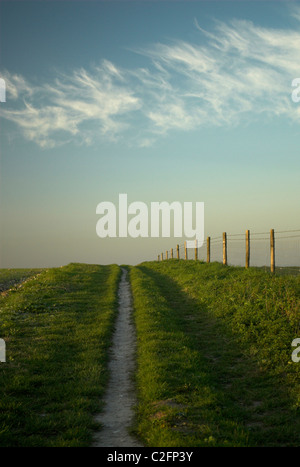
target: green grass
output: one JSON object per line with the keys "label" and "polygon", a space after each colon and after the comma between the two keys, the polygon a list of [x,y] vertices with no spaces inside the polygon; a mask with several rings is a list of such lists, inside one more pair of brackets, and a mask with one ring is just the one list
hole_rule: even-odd
{"label": "green grass", "polygon": [[[146,446],[160,447],[217,446],[300,446],[300,365],[291,361],[291,341],[300,335],[300,277],[285,270],[273,275],[259,268],[226,267],[217,263],[205,264],[193,261],[168,260],[163,262],[150,262],[129,268],[133,294],[134,318],[137,330],[137,372],[135,377],[138,399],[134,432]],[[117,308],[117,290],[121,267],[71,264],[66,267],[43,270],[0,270],[0,337],[6,341],[7,363],[0,363],[0,446],[90,446],[93,432],[101,427],[95,423],[93,414],[102,411],[102,401],[108,378],[108,356]]]}
{"label": "green grass", "polygon": [[11,288],[14,288],[21,284],[24,281],[32,277],[33,276],[37,275],[43,271],[42,269],[0,269],[0,292],[4,292]]}
{"label": "green grass", "polygon": [[101,401],[107,380],[107,359],[117,307],[117,289],[120,272],[120,268],[116,265],[106,266],[71,264],[65,267],[49,269],[28,281],[19,289],[12,289],[7,295],[0,298],[0,337],[6,341],[6,350],[7,362],[0,364],[0,446],[89,446],[92,440],[92,431],[97,426],[93,420],[93,413],[101,410]]}
{"label": "green grass", "polygon": [[278,276],[253,268],[225,267],[217,263],[208,264],[192,261],[170,261],[146,263],[131,269],[131,274],[138,344],[136,381],[138,390],[138,399],[136,432],[147,446],[300,446],[300,366],[291,361],[291,342],[296,337],[300,337],[300,313],[299,309],[300,287],[299,277],[288,275]]}
{"label": "green grass", "polygon": [[278,275],[300,275],[300,268],[298,267],[276,267],[275,270],[275,274]]}

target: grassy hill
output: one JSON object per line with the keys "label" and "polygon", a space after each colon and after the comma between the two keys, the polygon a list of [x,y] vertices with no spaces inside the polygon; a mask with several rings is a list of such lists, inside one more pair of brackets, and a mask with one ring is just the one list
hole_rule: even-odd
{"label": "grassy hill", "polygon": [[[228,267],[217,263],[205,264],[198,261],[169,260],[162,262],[147,262],[134,267],[128,267],[133,295],[133,314],[137,336],[137,370],[135,376],[138,400],[134,432],[145,446],[159,447],[212,446],[300,446],[300,364],[292,361],[292,340],[300,336],[300,277],[288,274],[273,275],[259,268]],[[117,290],[121,271],[118,265],[107,266],[71,264],[60,268],[41,270],[0,270],[0,281],[3,285],[0,300],[0,337],[6,341],[7,363],[0,363],[0,446],[91,446],[93,430],[98,429],[92,415],[100,410],[108,376],[107,362],[117,309]]]}
{"label": "grassy hill", "polygon": [[28,281],[20,288],[15,288],[0,298],[0,335],[6,342],[7,363],[0,363],[0,446],[85,446],[90,444],[94,425],[92,413],[101,408],[100,403],[107,380],[107,351],[110,344],[117,307],[116,293],[120,271],[118,266],[100,266],[71,264],[62,268],[49,269]]}
{"label": "grassy hill", "polygon": [[300,446],[300,365],[291,361],[291,341],[300,335],[300,313],[299,309],[300,287],[299,277],[288,276],[273,276],[261,270],[227,267],[217,263],[208,264],[192,261],[169,260],[164,262],[145,263],[131,269],[131,274],[138,341],[138,364],[137,381],[139,400],[137,432],[150,446]]}

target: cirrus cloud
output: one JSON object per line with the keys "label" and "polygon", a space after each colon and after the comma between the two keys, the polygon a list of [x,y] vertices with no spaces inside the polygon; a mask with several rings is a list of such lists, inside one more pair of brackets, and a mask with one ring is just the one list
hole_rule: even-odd
{"label": "cirrus cloud", "polygon": [[[83,144],[91,144],[100,137],[115,140],[124,138],[143,147],[149,146],[158,138],[172,131],[187,131],[206,126],[238,125],[242,122],[250,122],[258,118],[271,119],[280,116],[296,122],[300,121],[300,110],[291,102],[291,81],[299,74],[300,52],[300,33],[298,29],[273,29],[256,25],[249,21],[234,19],[228,23],[216,21],[214,29],[206,32],[195,18],[195,26],[199,32],[199,43],[189,43],[180,39],[168,44],[160,44],[134,50],[148,60],[148,67],[132,69],[122,69],[108,60],[103,60],[100,65],[89,70],[81,68],[68,75],[61,73],[52,82],[36,85],[27,81],[24,77],[7,72],[1,73],[7,84],[7,104],[0,108],[0,116],[17,124],[25,137],[45,148],[73,141]],[[300,20],[300,8],[294,7],[291,14],[297,25]]]}

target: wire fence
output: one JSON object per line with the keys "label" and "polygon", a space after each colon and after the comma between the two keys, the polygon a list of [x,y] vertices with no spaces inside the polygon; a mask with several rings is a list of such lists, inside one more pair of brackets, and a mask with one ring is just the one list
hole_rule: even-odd
{"label": "wire fence", "polygon": [[251,266],[270,268],[271,272],[281,268],[300,268],[300,229],[276,231],[272,229],[268,232],[251,232],[247,230],[243,233],[239,233],[229,234],[225,232],[218,236],[207,238],[199,249],[195,240],[195,248],[187,248],[187,243],[178,244],[173,248],[159,254],[157,258],[159,261],[173,258],[189,260],[190,259],[208,262],[220,262],[226,265],[242,266],[247,268]]}

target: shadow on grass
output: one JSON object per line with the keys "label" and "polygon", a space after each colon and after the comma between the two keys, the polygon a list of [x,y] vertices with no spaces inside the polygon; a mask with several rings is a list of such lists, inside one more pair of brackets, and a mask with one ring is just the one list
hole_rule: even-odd
{"label": "shadow on grass", "polygon": [[[211,426],[213,445],[222,445],[275,446],[298,446],[300,442],[300,428],[299,415],[293,407],[286,384],[281,377],[263,369],[255,358],[249,355],[249,349],[240,343],[229,327],[209,310],[204,301],[196,300],[173,279],[169,275],[159,272],[152,267],[141,265],[136,267],[151,280],[165,299],[171,312],[170,330],[180,329],[188,338],[187,343],[190,353],[196,357],[183,368],[177,360],[176,375],[172,361],[172,354],[168,355],[170,365],[166,372],[165,377],[175,400],[186,408],[183,419],[175,414],[170,422],[185,435],[189,433],[201,437],[204,425]],[[184,362],[186,352],[182,351],[182,359]],[[202,397],[206,391],[207,398]]]}
{"label": "shadow on grass", "polygon": [[2,300],[1,321],[0,326],[6,333],[4,337],[8,342],[8,361],[0,369],[0,446],[5,447],[27,446],[62,447],[89,446],[92,441],[92,430],[100,427],[93,421],[93,414],[101,409],[104,392],[108,377],[108,355],[117,309],[117,292],[120,273],[118,266],[106,266],[71,264],[64,267],[50,269],[35,281],[29,282],[21,289]]}

